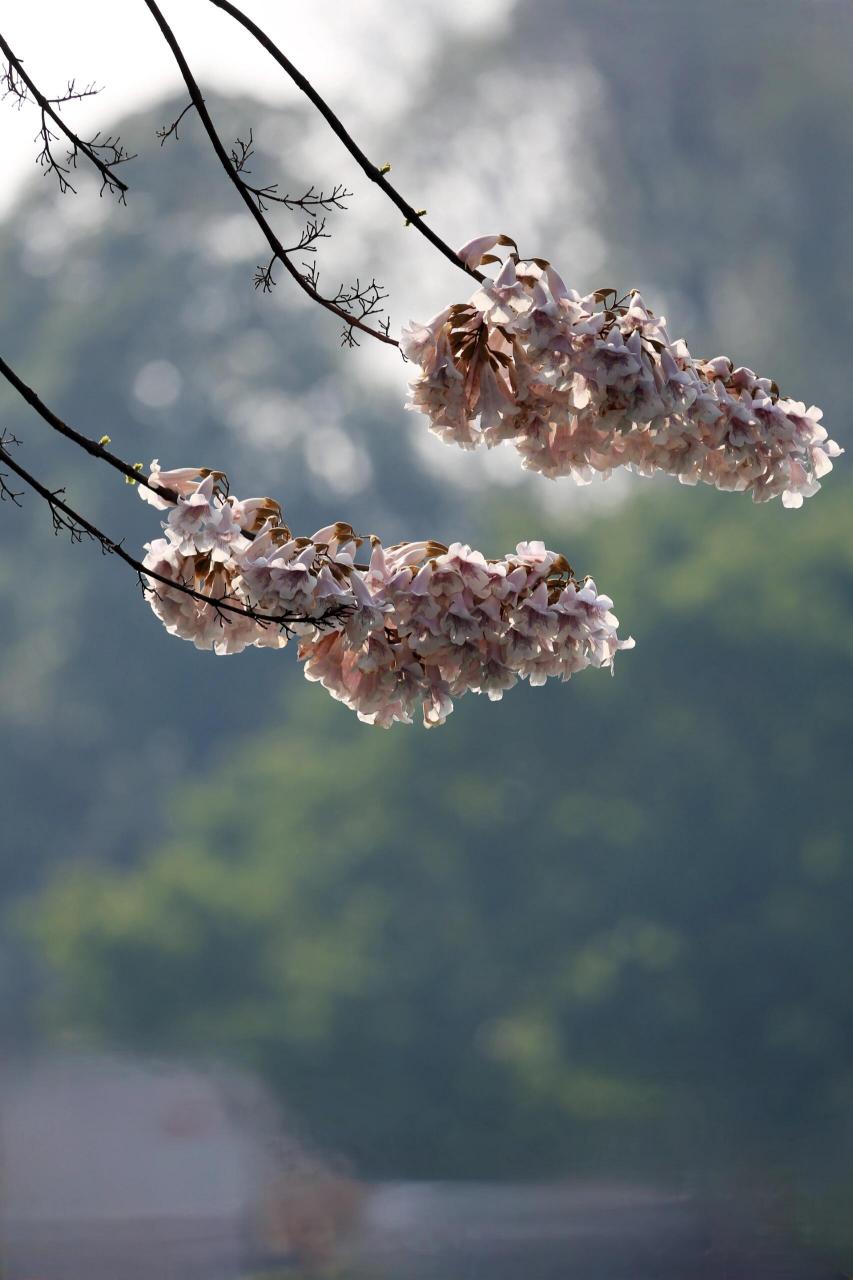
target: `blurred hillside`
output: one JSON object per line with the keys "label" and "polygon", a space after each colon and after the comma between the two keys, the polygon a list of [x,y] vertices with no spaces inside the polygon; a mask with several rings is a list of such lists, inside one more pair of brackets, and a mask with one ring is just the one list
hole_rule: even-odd
{"label": "blurred hillside", "polygon": [[[62,201],[42,182],[0,233],[2,350],[68,422],[110,436],[123,457],[226,467],[237,493],[281,496],[292,527],[308,533],[339,516],[388,537],[461,537],[496,555],[525,537],[544,537],[613,596],[624,630],[639,641],[610,679],[589,671],[559,690],[514,689],[498,707],[468,697],[439,732],[369,730],[302,680],[291,652],[221,660],[170,639],[142,604],[131,574],[89,549],[54,540],[40,506],[0,511],[0,723],[5,742],[0,894],[6,917],[0,981],[6,1041],[60,1030],[146,1048],[214,1052],[257,1065],[324,1140],[376,1171],[434,1176],[539,1174],[570,1169],[771,1169],[841,1178],[849,1170],[853,1121],[849,760],[853,602],[851,491],[846,458],[802,513],[635,479],[580,493],[566,484],[505,483],[502,468],[425,444],[423,423],[401,410],[405,369],[377,374],[375,353],[338,351],[335,328],[282,285],[268,298],[250,288],[259,249],[191,121],[178,145],[152,146],[155,129],[177,113],[170,105],[120,126],[136,150],[128,209],[112,207],[88,189]],[[515,233],[536,239],[577,287],[636,283],[698,352],[730,351],[824,411],[834,437],[849,446],[847,322],[841,290],[853,266],[846,211],[853,200],[853,114],[849,110],[850,8],[827,0],[705,6],[601,0],[595,5],[519,4],[507,37],[457,45],[379,142],[444,227],[464,208],[483,232],[524,191]],[[131,547],[156,535],[156,522],[127,486],[57,442],[1,388],[2,422],[23,440],[22,459]],[[384,272],[384,222],[365,219],[358,202],[334,219],[360,270],[391,281],[395,324],[466,287],[413,249],[411,293],[394,223]],[[351,175],[319,142],[309,175],[288,140],[313,129],[301,114],[223,101],[214,105],[224,138],[256,128],[259,173],[294,189]],[[570,155],[551,177],[561,146],[559,93],[575,93]],[[521,160],[544,137],[535,190]]]}

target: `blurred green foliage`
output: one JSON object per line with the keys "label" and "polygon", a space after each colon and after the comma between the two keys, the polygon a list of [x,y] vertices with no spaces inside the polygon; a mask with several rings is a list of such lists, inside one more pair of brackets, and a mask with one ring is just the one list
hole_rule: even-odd
{"label": "blurred green foliage", "polygon": [[[851,1260],[850,1153],[853,1148],[853,879],[850,772],[853,629],[853,521],[848,456],[801,513],[636,480],[629,505],[584,524],[568,484],[559,521],[537,507],[550,488],[481,490],[461,454],[444,473],[418,448],[424,426],[363,374],[365,353],[337,353],[326,318],[251,291],[254,242],[244,258],[210,256],[208,238],[234,221],[233,197],[189,121],[180,147],[158,149],[153,131],[176,113],[167,104],[120,126],[137,150],[130,205],[85,229],[42,182],[0,232],[2,350],[66,417],[134,458],[227,465],[237,491],[279,493],[294,529],[309,530],[341,515],[386,537],[468,538],[492,555],[539,535],[596,577],[639,647],[618,660],[615,678],[588,671],[564,688],[514,689],[499,707],[468,697],[440,731],[368,729],[300,678],[291,655],[251,654],[227,663],[172,641],[146,613],[122,568],[55,540],[38,503],[0,513],[0,727],[4,742],[0,876],[0,1048],[43,1045],[52,1031],[158,1052],[221,1055],[257,1067],[327,1146],[350,1153],[365,1173],[507,1176],[593,1171],[611,1176],[725,1173],[751,1190],[764,1175],[788,1187],[804,1234]],[[529,212],[530,165],[478,170],[483,202],[505,196],[520,213],[508,230],[556,260],[572,286],[638,285],[699,353],[729,352],[825,409],[832,435],[850,448],[848,282],[852,266],[853,137],[848,0],[721,0],[717,3],[528,0],[491,44],[455,40],[379,136],[409,190],[439,187],[453,137],[474,161],[495,95],[522,108],[512,128],[538,143],[561,131],[555,85],[576,83],[589,110],[565,132],[573,182],[589,192],[591,224],[606,250],[562,255],[563,193],[546,173]],[[0,387],[3,424],[24,440],[22,460],[130,546],[153,536],[149,509],[54,440]],[[214,104],[227,138],[258,122],[260,167],[301,190],[300,117],[238,101]],[[363,491],[343,494],[310,466],[298,420],[337,421],[373,468]],[[167,413],[144,408],[131,391],[140,368],[166,356],[180,369],[184,391]],[[386,277],[386,222],[357,221],[358,267]],[[395,325],[407,317],[403,290],[393,297]],[[59,226],[59,252],[37,247]]]}
{"label": "blurred green foliage", "polygon": [[[367,729],[315,687],[289,693],[286,725],[230,743],[213,771],[175,794],[173,836],[126,872],[82,864],[58,874],[31,912],[31,927],[54,969],[50,1018],[137,1048],[222,1052],[257,1066],[319,1134],[377,1171],[484,1175],[605,1166],[651,1170],[701,1163],[802,1160],[853,1133],[853,985],[850,980],[853,873],[849,774],[853,653],[853,544],[848,487],[836,478],[799,514],[663,484],[563,544],[579,569],[591,562],[639,647],[619,660],[614,680],[589,671],[562,688],[512,690],[499,707],[468,697],[441,731]],[[496,519],[492,542],[508,546],[532,514],[506,507]]]}

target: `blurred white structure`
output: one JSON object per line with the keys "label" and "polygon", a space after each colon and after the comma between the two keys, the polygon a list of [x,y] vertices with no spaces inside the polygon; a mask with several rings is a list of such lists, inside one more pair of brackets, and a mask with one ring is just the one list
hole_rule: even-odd
{"label": "blurred white structure", "polygon": [[144,1063],[110,1057],[70,1056],[40,1060],[5,1070],[0,1077],[0,1275],[47,1280],[127,1280],[157,1276],[159,1280],[235,1278],[256,1260],[323,1257],[359,1201],[353,1182],[335,1174],[284,1131],[280,1113],[262,1087],[249,1076],[170,1063]]}

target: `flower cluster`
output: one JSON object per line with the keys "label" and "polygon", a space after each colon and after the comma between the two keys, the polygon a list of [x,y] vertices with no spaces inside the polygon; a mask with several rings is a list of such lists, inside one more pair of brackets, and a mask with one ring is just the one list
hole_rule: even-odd
{"label": "flower cluster", "polygon": [[[662,470],[691,485],[701,481],[725,490],[750,491],[757,502],[780,495],[785,506],[796,507],[820,488],[819,482],[841,451],[820,423],[821,410],[782,397],[775,383],[721,357],[706,361],[693,359],[684,341],[669,339],[663,317],[654,316],[635,290],[620,299],[609,288],[585,297],[568,288],[545,259],[521,260],[514,250],[494,278],[486,280],[467,303],[450,306],[426,325],[413,324],[403,331],[401,350],[419,368],[407,407],[425,414],[438,437],[467,449],[512,440],[526,468],[552,478],[568,475],[583,484],[622,465],[645,475]],[[463,247],[458,255],[470,268],[500,260],[488,251],[498,244],[516,248],[508,236],[485,236]]]}
{"label": "flower cluster", "polygon": [[[228,494],[223,474],[195,469],[163,471],[154,462],[150,482],[172,493],[174,501],[143,487],[139,496],[167,514],[163,527],[166,536],[146,545],[145,568],[176,586],[149,577],[146,588],[152,608],[171,633],[223,655],[254,646],[281,648],[295,634],[307,679],[318,682],[366,722],[386,727],[396,722],[410,723],[420,702],[426,726],[443,724],[456,699],[471,691],[497,700],[521,678],[537,686],[551,677],[566,680],[587,666],[612,666],[616,651],[633,646],[633,640],[619,641],[611,599],[599,593],[592,579],[576,580],[568,561],[539,542],[519,543],[515,553],[494,561],[464,545],[424,541],[384,547],[376,537],[360,538],[347,523],[332,524],[308,538],[295,538],[283,523],[279,505],[270,499],[237,500]],[[368,544],[370,561],[359,563],[355,557]],[[205,598],[180,589],[188,586]]]}

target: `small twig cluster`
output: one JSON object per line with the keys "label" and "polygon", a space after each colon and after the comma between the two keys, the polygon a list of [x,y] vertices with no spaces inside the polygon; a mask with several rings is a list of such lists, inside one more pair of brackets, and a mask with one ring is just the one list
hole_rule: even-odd
{"label": "small twig cluster", "polygon": [[[336,304],[349,314],[356,315],[361,322],[373,317],[380,331],[388,337],[391,322],[387,317],[381,318],[384,309],[382,304],[388,295],[382,286],[373,278],[365,285],[358,278],[348,286],[341,285],[333,299]],[[341,345],[352,347],[359,345],[355,327],[351,325],[344,327],[341,332]]]}
{"label": "small twig cluster", "polygon": [[162,147],[169,137],[173,137],[178,141],[180,140],[178,129],[185,115],[194,108],[194,103],[191,101],[186,104],[178,115],[169,126],[163,125],[160,129],[156,130],[156,136],[159,140]]}
{"label": "small twig cluster", "polygon": [[317,191],[313,184],[300,196],[293,196],[289,194],[278,194],[278,183],[271,183],[262,188],[250,188],[256,196],[262,212],[266,211],[264,200],[280,204],[290,210],[319,211],[329,212],[334,209],[344,211],[348,208],[344,201],[351,198],[353,193],[342,184],[335,184],[328,193],[321,190]]}
{"label": "small twig cluster", "polygon": [[[29,101],[37,105],[40,113],[40,126],[35,139],[41,144],[36,160],[46,175],[55,174],[61,194],[77,192],[70,175],[77,168],[78,158],[81,154],[97,169],[101,178],[101,194],[107,191],[117,197],[121,203],[126,203],[127,184],[117,177],[114,171],[118,166],[135,158],[122,143],[119,135],[102,137],[100,130],[88,139],[82,138],[66,125],[59,114],[61,107],[69,103],[96,96],[101,90],[92,82],[79,89],[74,78],[68,81],[66,91],[55,97],[47,97],[36,86],[1,34],[0,47],[6,60],[0,79],[3,98],[13,98],[19,108]],[[56,147],[64,140],[66,148],[63,158],[58,157]]]}
{"label": "small twig cluster", "polygon": [[[23,505],[20,500],[23,495],[23,491],[14,490],[9,486],[7,473],[0,472],[0,501],[8,501],[19,508]],[[0,434],[0,456],[4,457],[8,456],[8,449],[19,445],[20,441],[12,434],[4,430]]]}
{"label": "small twig cluster", "polygon": [[[277,181],[261,186],[245,183],[245,187],[255,198],[260,212],[267,213],[269,204],[276,203],[291,211],[298,210],[315,215],[319,212],[329,212],[335,209],[345,211],[347,206],[344,202],[352,197],[353,193],[340,183],[336,183],[328,192],[317,190],[313,184],[300,196],[279,193]],[[250,128],[246,139],[237,138],[230,151],[230,159],[235,173],[247,177],[253,172],[247,165],[255,154],[254,131]],[[158,131],[158,135],[164,138],[175,129],[174,125],[167,131]]]}

